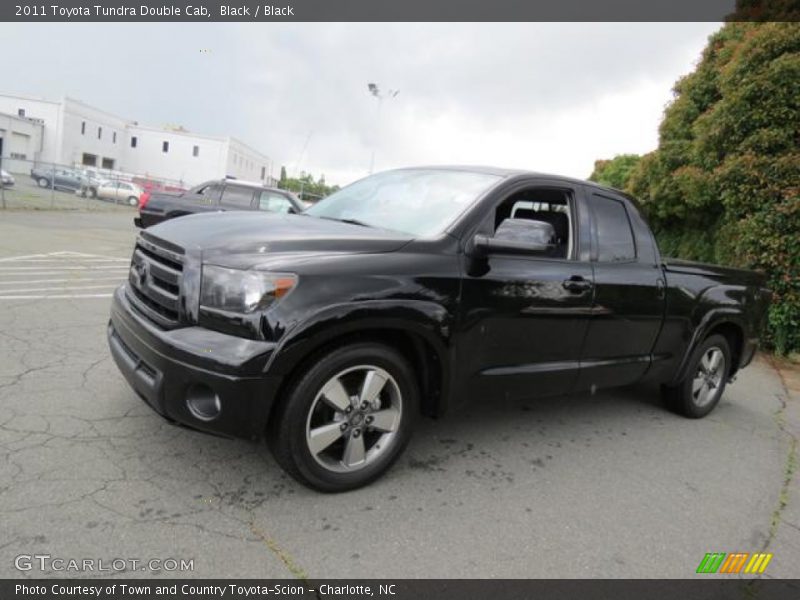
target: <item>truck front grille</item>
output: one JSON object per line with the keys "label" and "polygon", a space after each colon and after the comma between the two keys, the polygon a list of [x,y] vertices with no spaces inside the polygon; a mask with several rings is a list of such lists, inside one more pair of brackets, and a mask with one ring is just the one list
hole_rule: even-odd
{"label": "truck front grille", "polygon": [[140,312],[154,322],[164,328],[174,328],[180,324],[180,286],[184,264],[184,254],[182,249],[149,234],[143,233],[137,241],[134,251],[129,276],[129,299]]}

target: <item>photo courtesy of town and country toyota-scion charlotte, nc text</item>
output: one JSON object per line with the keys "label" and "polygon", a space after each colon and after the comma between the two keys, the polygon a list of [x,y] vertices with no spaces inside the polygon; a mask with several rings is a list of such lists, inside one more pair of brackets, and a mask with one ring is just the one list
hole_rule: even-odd
{"label": "photo courtesy of town and country toyota-scion charlotte, nc text", "polygon": [[228,17],[257,19],[261,17],[293,17],[295,13],[292,5],[225,5],[219,5],[211,8],[189,4],[179,5],[152,5],[142,4],[134,6],[105,6],[97,5],[75,6],[65,6],[57,4],[15,4],[15,15],[19,17],[42,18],[53,17],[63,19],[97,17],[133,18],[140,17],[168,17],[204,18]]}
{"label": "photo courtesy of town and country toyota-scion charlotte, nc text", "polygon": [[81,585],[61,582],[54,584],[15,584],[15,593],[18,597],[27,596],[43,596],[49,594],[55,596],[78,597],[83,596],[99,598],[106,596],[139,598],[149,596],[168,598],[179,596],[213,598],[259,598],[265,596],[281,596],[285,597],[302,596],[309,593],[318,596],[352,597],[357,596],[395,596],[398,591],[395,583],[375,584],[349,584],[345,583],[310,585],[298,583],[248,584],[244,585],[236,584],[210,585],[198,584],[172,584],[166,583],[162,585],[131,584]]}

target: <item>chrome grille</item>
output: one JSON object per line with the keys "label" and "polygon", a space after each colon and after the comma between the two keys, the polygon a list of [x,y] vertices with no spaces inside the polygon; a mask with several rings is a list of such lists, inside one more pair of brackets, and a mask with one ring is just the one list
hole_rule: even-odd
{"label": "chrome grille", "polygon": [[166,328],[173,328],[180,323],[180,284],[183,272],[184,261],[183,250],[151,235],[142,234],[137,241],[134,251],[129,274],[129,299],[140,312],[159,325]]}

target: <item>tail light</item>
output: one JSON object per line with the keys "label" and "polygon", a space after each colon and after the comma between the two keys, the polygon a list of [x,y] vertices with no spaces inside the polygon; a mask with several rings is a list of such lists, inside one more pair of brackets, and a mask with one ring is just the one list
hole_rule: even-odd
{"label": "tail light", "polygon": [[151,196],[151,191],[143,191],[139,198],[138,208],[140,211],[145,208]]}

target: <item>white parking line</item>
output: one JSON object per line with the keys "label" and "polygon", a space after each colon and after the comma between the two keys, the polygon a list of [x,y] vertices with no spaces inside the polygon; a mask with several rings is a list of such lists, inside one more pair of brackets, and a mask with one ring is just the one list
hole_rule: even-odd
{"label": "white parking line", "polygon": [[[93,281],[115,281],[122,282],[126,278],[118,276],[100,277],[89,277],[85,278],[81,277],[77,277],[58,279],[48,279],[26,280],[4,281],[0,280],[0,286],[7,285],[37,284],[48,283],[59,283],[63,282],[68,283],[77,283]],[[0,291],[4,291],[1,288]]]}
{"label": "white parking line", "polygon": [[0,258],[0,262],[10,262],[37,259],[48,259],[68,261],[82,258],[85,259],[101,259],[123,261],[129,261],[129,258],[115,257],[110,257],[101,255],[72,252],[55,252],[53,253],[24,255]]}
{"label": "white parking line", "polygon": [[44,271],[0,273],[0,276],[5,276],[22,277],[29,276],[70,275],[79,276],[83,274],[96,275],[115,275],[120,276],[125,274],[121,271],[110,271],[106,273],[101,271],[93,272],[88,272],[80,270],[69,273],[63,271]]}
{"label": "white parking line", "polygon": [[[44,263],[67,264],[71,264],[76,261],[77,260],[68,258],[27,258],[14,261],[24,264],[37,264]],[[127,259],[108,258],[80,258],[76,262],[85,263],[112,263],[131,262]]]}
{"label": "white parking line", "polygon": [[127,265],[113,266],[92,266],[88,265],[56,267],[37,266],[29,267],[0,267],[0,272],[9,272],[32,271],[57,268],[61,271],[80,270],[119,270],[121,269],[126,270],[130,267]]}
{"label": "white parking line", "polygon": [[124,281],[129,267],[130,259],[69,251],[61,251],[43,254],[34,254],[0,258],[0,301],[110,298],[115,288]]}
{"label": "white parking line", "polygon": [[59,299],[82,298],[108,298],[112,297],[113,293],[109,293],[105,294],[77,294],[55,295],[35,295],[13,296],[0,296],[0,300],[19,300],[42,299]]}
{"label": "white parking line", "polygon": [[85,290],[110,288],[115,289],[119,284],[103,284],[101,285],[95,285],[71,287],[56,287],[34,288],[8,289],[4,289],[0,290],[0,293],[6,294],[35,292],[52,291],[66,291]]}

